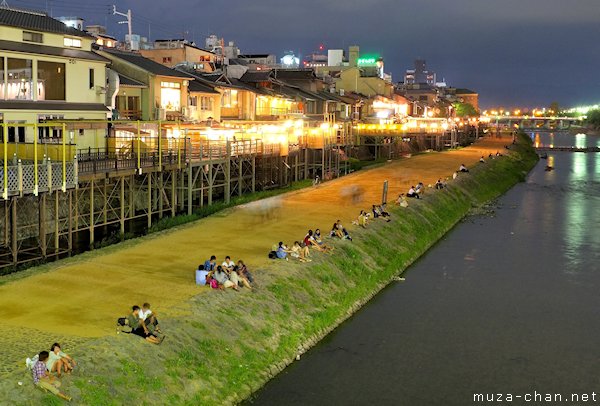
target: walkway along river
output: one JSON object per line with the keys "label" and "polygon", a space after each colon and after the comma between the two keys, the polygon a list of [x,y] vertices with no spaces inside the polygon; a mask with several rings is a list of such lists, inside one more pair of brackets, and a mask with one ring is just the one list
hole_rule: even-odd
{"label": "walkway along river", "polygon": [[476,394],[500,394],[513,396],[514,404],[524,404],[525,394],[559,395],[570,404],[571,395],[595,397],[600,402],[600,357],[598,351],[600,295],[600,252],[600,154],[558,152],[548,154],[556,170],[544,172],[545,161],[541,160],[524,183],[519,184],[497,202],[493,214],[468,218],[407,271],[405,281],[391,285],[351,319],[256,395],[251,402],[258,405],[463,405],[490,403],[473,401]]}

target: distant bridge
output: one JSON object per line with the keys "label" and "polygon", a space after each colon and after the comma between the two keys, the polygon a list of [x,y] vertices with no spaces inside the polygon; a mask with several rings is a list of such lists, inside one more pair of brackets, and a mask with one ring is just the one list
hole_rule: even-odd
{"label": "distant bridge", "polygon": [[585,152],[583,153],[592,152],[600,152],[600,147],[577,147],[561,146],[555,147],[539,146],[541,147],[536,147],[536,151],[545,152],[559,151],[574,152]]}
{"label": "distant bridge", "polygon": [[519,116],[488,116],[491,125],[492,124],[507,126],[512,128],[516,125],[521,129],[528,130],[567,130],[574,124],[578,124],[582,122],[582,118],[564,117],[541,117]]}

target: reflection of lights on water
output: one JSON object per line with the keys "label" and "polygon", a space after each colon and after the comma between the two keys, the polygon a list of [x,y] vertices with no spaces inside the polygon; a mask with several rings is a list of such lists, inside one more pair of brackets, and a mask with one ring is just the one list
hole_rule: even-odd
{"label": "reflection of lights on water", "polygon": [[549,155],[551,156],[548,156],[547,161],[547,166],[552,167],[554,167],[554,163],[555,157],[553,155]]}
{"label": "reflection of lights on water", "polygon": [[540,135],[541,134],[537,133],[534,136],[534,143],[536,148],[539,148],[541,144]]}
{"label": "reflection of lights on water", "polygon": [[578,148],[585,148],[587,145],[587,138],[586,134],[580,133],[575,135],[575,147]]}
{"label": "reflection of lights on water", "polygon": [[555,135],[554,133],[550,133],[549,135],[550,139],[550,148],[554,148]]}

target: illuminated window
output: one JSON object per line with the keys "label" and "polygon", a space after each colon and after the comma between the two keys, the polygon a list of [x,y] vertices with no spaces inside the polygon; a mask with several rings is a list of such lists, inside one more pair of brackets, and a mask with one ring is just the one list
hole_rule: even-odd
{"label": "illuminated window", "polygon": [[205,97],[201,97],[201,110],[206,111],[212,111],[213,109],[213,98],[204,96]]}
{"label": "illuminated window", "polygon": [[170,88],[179,89],[181,88],[181,84],[176,82],[161,82],[161,88]]}
{"label": "illuminated window", "polygon": [[25,59],[7,58],[7,74],[8,78],[7,87],[7,94],[6,96],[8,100],[33,100],[33,93],[32,60]]}
{"label": "illuminated window", "polygon": [[170,111],[179,111],[181,108],[181,84],[174,82],[161,82],[161,108]]}
{"label": "illuminated window", "polygon": [[29,42],[42,43],[43,43],[43,34],[39,33],[31,32],[27,31],[23,31],[23,41]]}
{"label": "illuminated window", "polygon": [[229,108],[233,108],[237,107],[238,103],[238,91],[233,89],[227,89],[223,92],[221,100],[221,107]]}
{"label": "illuminated window", "polygon": [[80,39],[73,38],[69,38],[65,37],[64,40],[64,46],[77,48],[81,48],[82,44]]}

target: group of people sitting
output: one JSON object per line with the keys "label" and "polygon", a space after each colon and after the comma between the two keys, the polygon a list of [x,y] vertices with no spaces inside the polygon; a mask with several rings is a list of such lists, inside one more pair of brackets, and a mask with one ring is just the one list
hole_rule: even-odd
{"label": "group of people sitting", "polygon": [[[310,250],[313,249],[319,252],[328,253],[334,250],[334,247],[329,245],[324,242],[320,229],[316,228],[314,231],[309,229],[302,242],[296,240],[290,248],[282,240],[269,252],[269,257],[273,259],[282,259],[289,260],[290,257],[301,262],[311,262],[310,255]],[[348,232],[339,219],[333,225],[328,237],[335,238],[345,239],[353,241]]]}
{"label": "group of people sitting", "polygon": [[197,269],[205,272],[205,284],[215,289],[232,289],[236,291],[243,287],[253,289],[254,279],[243,261],[238,259],[237,264],[231,260],[230,256],[226,256],[224,261],[221,265],[217,265],[216,255],[212,255],[203,265],[199,265]]}
{"label": "group of people sitting", "polygon": [[61,383],[58,379],[63,373],[70,374],[75,367],[76,363],[73,358],[63,352],[59,343],[55,343],[50,347],[50,351],[41,351],[37,356],[32,359],[28,358],[26,362],[27,367],[31,369],[33,382],[36,386],[57,396],[67,401],[71,401],[71,398],[59,390]]}
{"label": "group of people sitting", "polygon": [[163,335],[158,323],[157,316],[150,308],[150,303],[144,303],[141,308],[137,305],[132,306],[132,312],[126,317],[127,324],[131,329],[131,333],[139,336],[143,338],[147,341],[153,344],[159,344],[164,340],[165,336]]}

